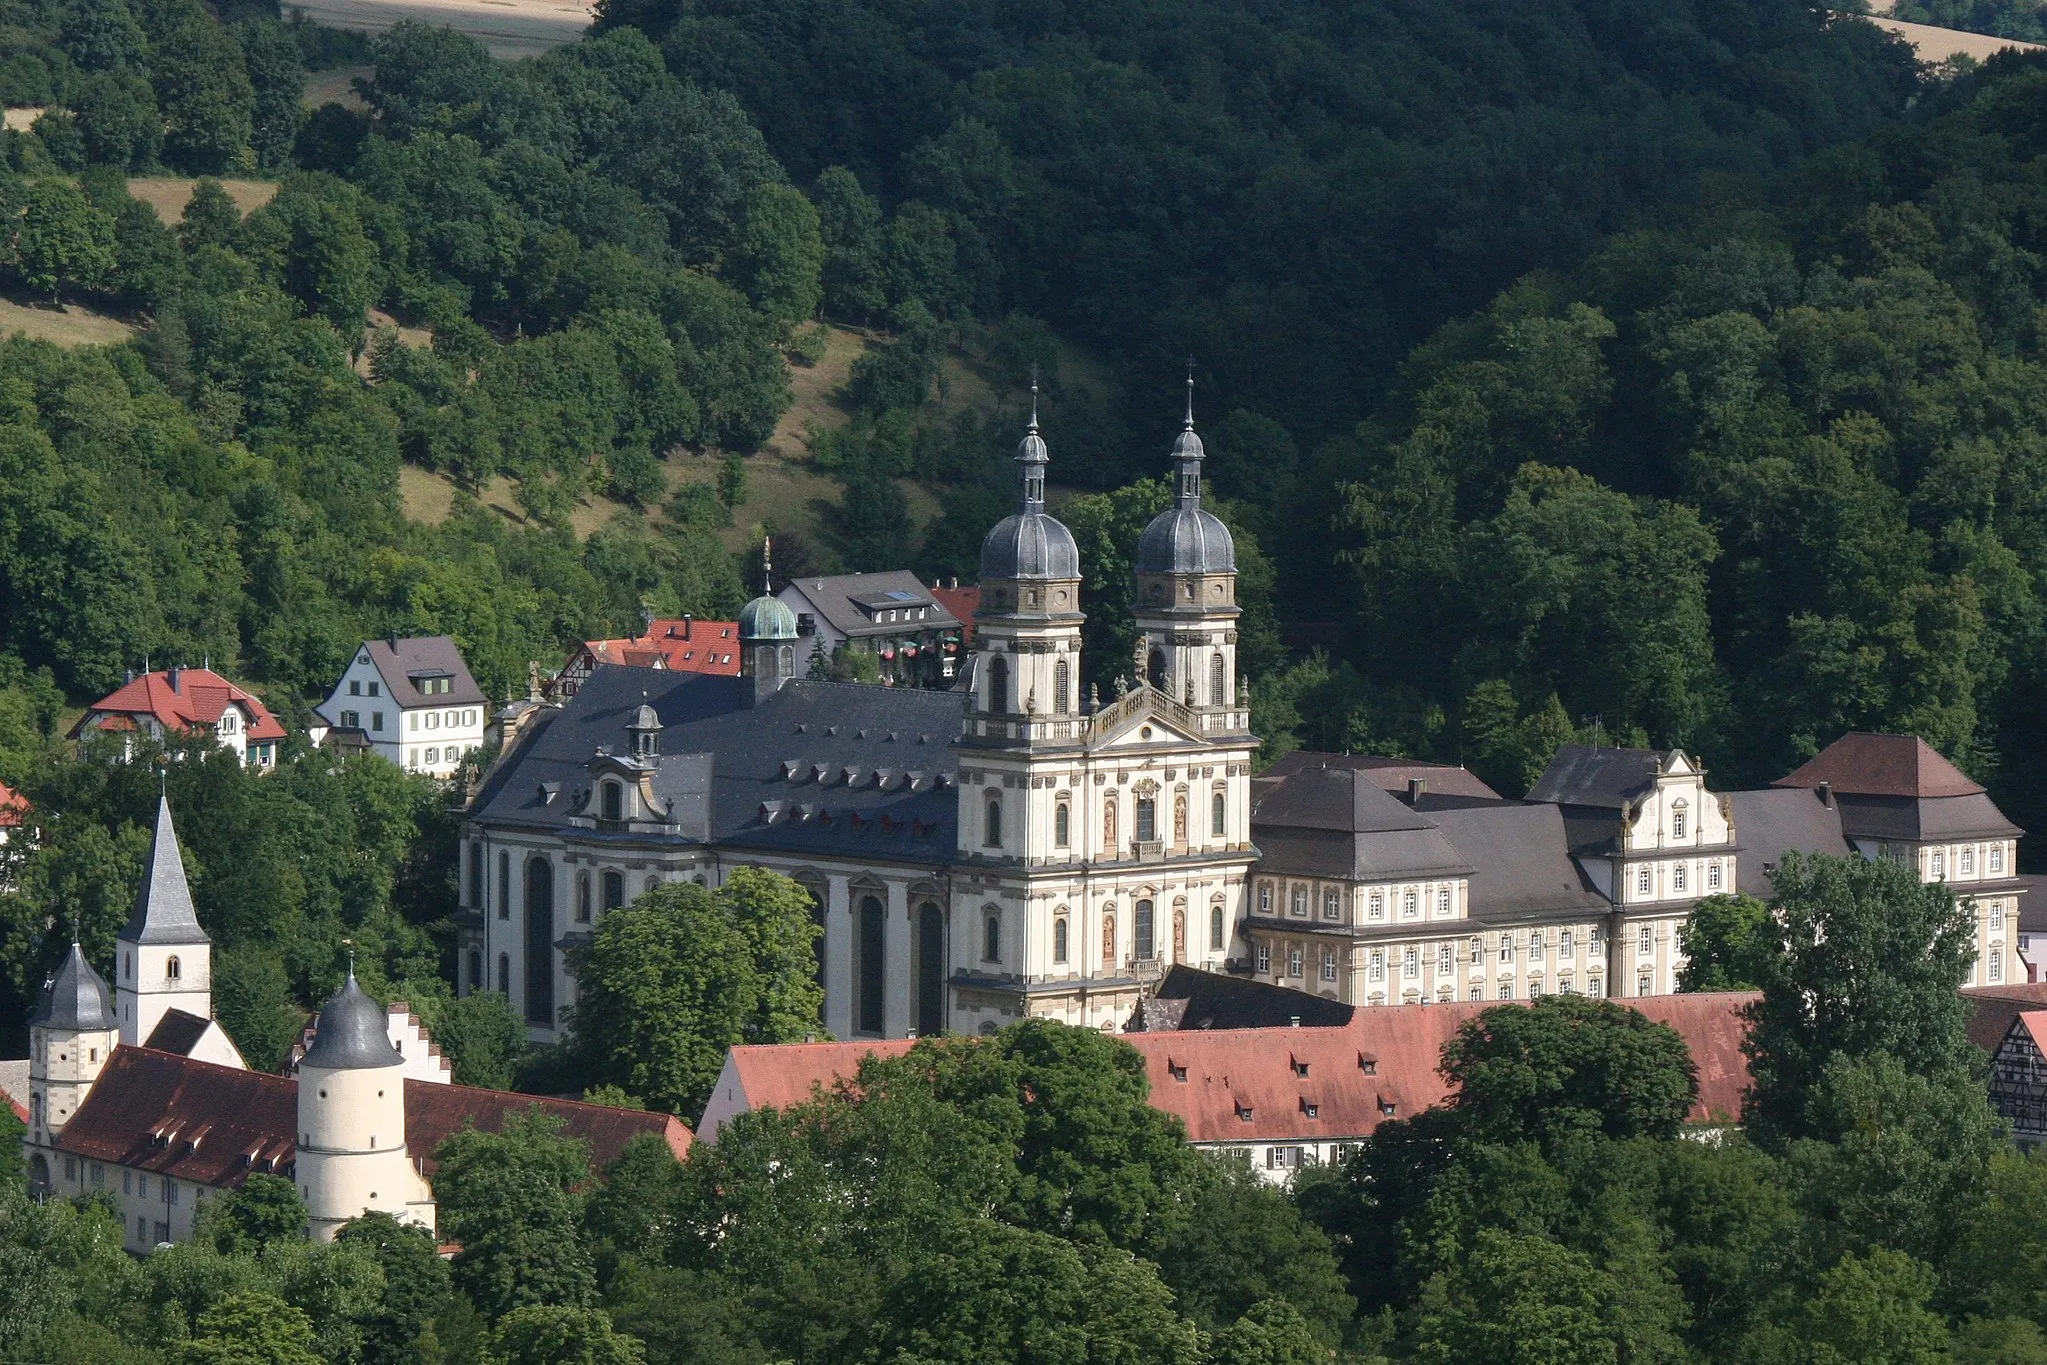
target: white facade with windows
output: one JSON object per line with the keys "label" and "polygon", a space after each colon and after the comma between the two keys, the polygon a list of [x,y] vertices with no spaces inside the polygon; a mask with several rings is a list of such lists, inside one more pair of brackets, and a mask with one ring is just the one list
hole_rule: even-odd
{"label": "white facade with windows", "polygon": [[316,710],[337,737],[369,750],[406,769],[443,777],[452,776],[468,756],[482,747],[490,708],[453,642],[447,636],[364,641],[327,698]]}

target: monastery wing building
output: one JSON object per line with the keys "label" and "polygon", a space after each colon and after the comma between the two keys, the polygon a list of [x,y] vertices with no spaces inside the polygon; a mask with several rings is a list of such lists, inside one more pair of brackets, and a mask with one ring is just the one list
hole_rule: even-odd
{"label": "monastery wing building", "polygon": [[1175,500],[1144,532],[1134,570],[1139,644],[1111,698],[1081,695],[1082,582],[1073,535],[1044,508],[1048,449],[1034,416],[1017,452],[1019,506],[988,533],[982,549],[974,665],[953,692],[808,681],[794,611],[766,591],[741,612],[739,678],[600,667],[563,706],[530,708],[471,806],[461,854],[461,988],[504,990],[540,1040],[555,1038],[574,990],[565,955],[610,910],[667,881],[718,886],[733,866],[766,866],[810,889],[821,924],[826,1027],[841,1037],[989,1031],[1028,1013],[1101,1028],[1120,1027],[1166,963],[1220,970],[1247,952],[1237,935],[1250,863],[1250,757],[1256,743],[1236,666],[1236,563],[1229,531],[1200,505],[1203,450],[1190,411],[1171,451]]}

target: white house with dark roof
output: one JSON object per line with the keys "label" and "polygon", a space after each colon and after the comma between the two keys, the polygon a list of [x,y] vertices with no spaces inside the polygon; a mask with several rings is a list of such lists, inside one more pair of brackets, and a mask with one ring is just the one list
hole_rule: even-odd
{"label": "white house with dark roof", "polygon": [[807,667],[813,649],[827,656],[847,646],[874,654],[887,680],[940,687],[954,678],[965,655],[963,623],[915,575],[908,570],[792,579],[776,595],[795,615],[801,640],[799,673]]}
{"label": "white house with dark roof", "polygon": [[451,776],[470,752],[483,746],[489,706],[452,639],[444,636],[366,640],[357,651],[328,698],[316,708],[338,741],[369,749],[401,767],[438,776]]}

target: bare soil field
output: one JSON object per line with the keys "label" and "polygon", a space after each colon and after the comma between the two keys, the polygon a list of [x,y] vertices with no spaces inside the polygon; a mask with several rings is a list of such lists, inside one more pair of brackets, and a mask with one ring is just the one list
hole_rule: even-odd
{"label": "bare soil field", "polygon": [[494,55],[508,60],[534,56],[554,46],[576,41],[592,19],[588,6],[571,0],[310,0],[292,5],[315,21],[333,27],[381,33],[403,19],[453,28],[481,41]]}
{"label": "bare soil field", "polygon": [[[194,178],[176,177],[131,178],[128,189],[132,196],[150,204],[166,223],[174,224],[180,221],[197,182]],[[246,180],[223,180],[223,188],[244,216],[268,203],[276,194],[278,186],[273,182]]]}

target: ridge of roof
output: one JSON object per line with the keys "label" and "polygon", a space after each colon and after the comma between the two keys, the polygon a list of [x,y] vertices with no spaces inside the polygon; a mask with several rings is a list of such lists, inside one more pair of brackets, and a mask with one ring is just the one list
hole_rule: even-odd
{"label": "ridge of roof", "polygon": [[[137,676],[88,708],[68,734],[75,739],[92,718],[130,717],[147,714],[168,730],[215,725],[229,701],[248,711],[247,740],[283,739],[287,732],[258,697],[206,667],[153,671]],[[178,687],[171,686],[170,672],[179,673]]]}
{"label": "ridge of roof", "polygon": [[1986,790],[1918,736],[1872,732],[1848,732],[1791,773],[1771,784],[1780,787],[1816,787],[1823,782],[1842,795],[1941,798],[1983,794]]}

